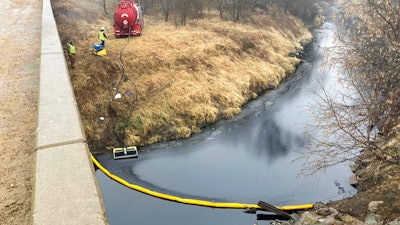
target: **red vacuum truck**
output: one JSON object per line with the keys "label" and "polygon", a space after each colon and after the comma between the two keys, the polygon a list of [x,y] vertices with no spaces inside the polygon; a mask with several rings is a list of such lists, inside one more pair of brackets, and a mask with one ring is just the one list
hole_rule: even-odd
{"label": "red vacuum truck", "polygon": [[115,37],[120,38],[118,37],[135,36],[141,36],[141,31],[144,25],[144,23],[141,6],[133,0],[121,0],[118,4],[115,10],[114,19],[114,25],[113,23],[114,33]]}

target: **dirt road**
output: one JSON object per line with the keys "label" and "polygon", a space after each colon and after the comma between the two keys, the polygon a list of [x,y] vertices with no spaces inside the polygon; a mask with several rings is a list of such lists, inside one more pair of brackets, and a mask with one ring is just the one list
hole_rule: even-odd
{"label": "dirt road", "polygon": [[0,5],[0,17],[2,21],[0,35],[0,53],[1,57],[0,70],[0,96],[1,102],[0,117],[0,224],[30,224],[33,181],[35,141],[36,132],[39,80],[41,28],[42,0],[1,0]]}

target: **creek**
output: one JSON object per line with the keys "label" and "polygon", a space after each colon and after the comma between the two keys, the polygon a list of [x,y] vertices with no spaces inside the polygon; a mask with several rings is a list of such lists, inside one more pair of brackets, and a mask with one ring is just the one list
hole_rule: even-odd
{"label": "creek", "polygon": [[[303,135],[307,126],[313,124],[314,120],[311,108],[316,98],[315,94],[321,92],[321,84],[330,91],[337,89],[337,73],[320,65],[324,59],[323,49],[333,45],[333,23],[325,22],[323,26],[314,31],[314,41],[306,47],[304,61],[298,68],[295,74],[276,90],[269,91],[244,107],[242,113],[233,119],[220,121],[188,139],[157,144],[140,148],[139,158],[134,159],[114,160],[111,153],[96,156],[99,162],[112,173],[134,184],[156,191],[181,197],[223,202],[257,203],[261,200],[273,205],[292,205],[337,200],[354,195],[357,191],[347,183],[351,173],[348,163],[342,163],[310,176],[299,176],[305,160],[296,160],[304,150],[302,146],[309,141]],[[113,225],[138,224],[142,225],[165,224],[189,224],[193,225],[210,224],[262,224],[255,214],[248,214],[239,209],[219,209],[182,204],[158,199],[130,189],[108,178],[100,171],[96,172],[107,214],[108,222]]]}

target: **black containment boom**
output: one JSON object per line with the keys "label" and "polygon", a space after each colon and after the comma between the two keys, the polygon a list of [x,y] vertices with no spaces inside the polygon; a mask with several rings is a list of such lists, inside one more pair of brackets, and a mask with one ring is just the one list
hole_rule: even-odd
{"label": "black containment boom", "polygon": [[290,219],[291,217],[292,216],[288,213],[277,208],[276,207],[269,204],[265,202],[261,201],[259,201],[258,204],[261,208],[269,212],[271,212],[281,216],[287,219]]}

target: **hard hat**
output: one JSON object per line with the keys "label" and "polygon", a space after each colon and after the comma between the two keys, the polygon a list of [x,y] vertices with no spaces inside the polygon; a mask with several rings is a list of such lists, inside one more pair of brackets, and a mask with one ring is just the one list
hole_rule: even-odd
{"label": "hard hat", "polygon": [[70,41],[71,45],[73,42],[72,38]]}
{"label": "hard hat", "polygon": [[100,30],[103,31],[106,29],[103,27],[102,26]]}

